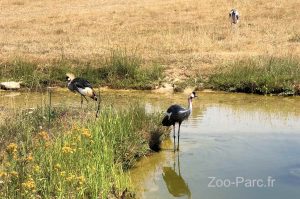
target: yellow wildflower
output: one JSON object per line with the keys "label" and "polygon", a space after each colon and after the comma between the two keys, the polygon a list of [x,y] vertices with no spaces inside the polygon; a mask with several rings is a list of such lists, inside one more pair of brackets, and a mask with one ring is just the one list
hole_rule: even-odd
{"label": "yellow wildflower", "polygon": [[39,133],[38,132],[38,136],[42,139],[46,141],[49,140],[49,134],[47,132],[43,131]]}
{"label": "yellow wildflower", "polygon": [[76,178],[78,181],[79,185],[80,185],[84,184],[85,180],[85,177],[84,176],[80,176]]}
{"label": "yellow wildflower", "polygon": [[60,170],[61,169],[61,165],[57,163],[54,167],[56,171],[57,170]]}
{"label": "yellow wildflower", "polygon": [[72,130],[79,130],[79,128],[77,124],[75,122],[72,127]]}
{"label": "yellow wildflower", "polygon": [[26,161],[30,162],[33,161],[33,158],[31,153],[30,152],[26,159]]}
{"label": "yellow wildflower", "polygon": [[7,173],[2,171],[0,171],[0,177],[2,178],[7,176]]}
{"label": "yellow wildflower", "polygon": [[70,175],[65,179],[70,182],[74,180],[76,177],[76,176],[72,174]]}
{"label": "yellow wildflower", "polygon": [[18,148],[17,144],[13,143],[11,143],[7,146],[6,151],[9,153],[16,153],[17,152],[17,148]]}
{"label": "yellow wildflower", "polygon": [[86,129],[82,129],[82,134],[81,132],[82,136],[83,136],[87,138],[91,138],[92,135],[91,134],[89,130],[89,129],[84,128]]}
{"label": "yellow wildflower", "polygon": [[75,152],[76,150],[77,149],[72,149],[72,148],[68,146],[64,146],[62,149],[63,153],[67,153],[65,154],[71,153],[71,154]]}
{"label": "yellow wildflower", "polygon": [[9,173],[12,175],[10,176],[17,177],[18,177],[18,172],[14,171],[13,171]]}
{"label": "yellow wildflower", "polygon": [[36,187],[34,180],[31,178],[29,178],[26,182],[22,183],[23,188],[27,190],[31,190],[35,189],[35,185]]}
{"label": "yellow wildflower", "polygon": [[33,167],[33,169],[36,173],[40,173],[41,171],[41,170],[40,166],[36,165]]}
{"label": "yellow wildflower", "polygon": [[67,172],[63,171],[59,173],[61,174],[60,175],[63,177],[67,174],[65,173]]}

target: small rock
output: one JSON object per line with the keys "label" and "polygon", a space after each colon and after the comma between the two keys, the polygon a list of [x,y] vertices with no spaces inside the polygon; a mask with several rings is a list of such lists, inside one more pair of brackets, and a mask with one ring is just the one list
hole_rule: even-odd
{"label": "small rock", "polygon": [[17,90],[21,88],[21,82],[15,82],[11,81],[9,82],[1,82],[0,84],[0,88],[6,90]]}

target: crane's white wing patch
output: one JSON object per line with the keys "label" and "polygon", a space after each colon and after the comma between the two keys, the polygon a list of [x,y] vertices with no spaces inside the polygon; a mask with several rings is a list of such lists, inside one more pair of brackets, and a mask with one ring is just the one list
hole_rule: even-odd
{"label": "crane's white wing patch", "polygon": [[91,88],[87,87],[83,88],[78,88],[79,93],[86,96],[93,96],[93,90]]}
{"label": "crane's white wing patch", "polygon": [[189,110],[180,110],[179,113],[184,113],[188,111]]}

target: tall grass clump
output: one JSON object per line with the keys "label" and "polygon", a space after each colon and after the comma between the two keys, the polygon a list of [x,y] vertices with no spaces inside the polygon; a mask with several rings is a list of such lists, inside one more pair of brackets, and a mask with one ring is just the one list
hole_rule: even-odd
{"label": "tall grass clump", "polygon": [[63,86],[66,84],[65,79],[65,74],[69,72],[73,73],[77,76],[83,77],[87,79],[93,84],[104,86],[108,86],[112,88],[152,89],[157,85],[158,85],[163,77],[163,68],[161,65],[152,63],[145,65],[142,59],[135,55],[130,55],[124,51],[120,50],[114,50],[107,56],[96,60],[84,61],[63,59],[65,60],[54,60],[48,63],[42,63],[38,61],[29,61],[22,59],[17,59],[2,63],[0,63],[0,81],[21,81],[25,87],[38,90],[50,86]]}
{"label": "tall grass clump", "polygon": [[160,65],[156,64],[152,64],[146,67],[142,67],[143,62],[140,58],[134,55],[128,55],[125,51],[121,51],[112,51],[111,55],[105,61],[104,65],[99,70],[101,78],[105,80],[108,85],[113,88],[125,88],[127,87],[137,89],[152,89],[155,85],[159,83],[159,80],[163,78],[163,69]]}
{"label": "tall grass clump", "polygon": [[300,74],[300,63],[298,60],[290,58],[263,58],[255,58],[238,61],[236,61],[225,66],[219,68],[218,72],[210,77],[209,83],[213,88],[226,91],[243,92],[249,93],[266,94],[285,94],[290,95],[299,94]]}
{"label": "tall grass clump", "polygon": [[37,67],[34,63],[26,62],[23,61],[19,59],[15,59],[17,60],[14,60],[10,63],[2,63],[0,67],[0,80],[10,80],[21,81],[26,87],[30,87],[30,88],[34,85],[37,87],[41,86],[40,85],[39,81],[40,77],[40,74],[35,71],[37,71]]}
{"label": "tall grass clump", "polygon": [[22,82],[23,87],[36,90],[42,90],[48,86],[52,85],[56,85],[60,86],[65,85],[65,75],[70,69],[73,64],[69,61],[54,61],[50,64],[48,63],[42,64],[36,61],[28,61],[20,58],[16,58],[16,59],[6,62],[0,64],[0,81],[17,81]]}
{"label": "tall grass clump", "polygon": [[[101,110],[99,119],[79,118],[71,117],[79,114],[67,113],[59,108],[53,109],[52,121],[62,127],[57,129],[53,127],[50,132],[41,127],[44,122],[40,117],[46,118],[46,112],[38,109],[31,114],[23,114],[10,123],[10,126],[16,126],[15,130],[17,134],[21,134],[16,138],[6,137],[5,148],[1,150],[0,167],[0,198],[119,198],[124,197],[128,198],[133,197],[131,183],[127,174],[125,171],[131,167],[138,158],[149,151],[149,135],[154,131],[158,131],[158,115],[147,115],[143,107],[135,106],[127,110],[117,111],[113,108],[109,107]],[[0,126],[1,134],[7,134],[11,132],[5,126]],[[69,119],[65,120],[66,114],[70,114]]]}
{"label": "tall grass clump", "polygon": [[[50,116],[49,114],[49,110],[48,106],[42,106],[35,109],[30,109],[15,113],[11,116],[4,118],[4,121],[2,125],[0,125],[0,151],[3,151],[5,145],[7,141],[13,142],[17,142],[18,140],[31,142],[28,138],[38,131],[38,129],[53,128],[53,130],[58,131],[64,128],[60,125],[64,122],[64,119],[68,113],[66,109],[61,107],[59,108],[55,107],[51,109]],[[49,126],[49,116],[51,121],[51,126]]]}

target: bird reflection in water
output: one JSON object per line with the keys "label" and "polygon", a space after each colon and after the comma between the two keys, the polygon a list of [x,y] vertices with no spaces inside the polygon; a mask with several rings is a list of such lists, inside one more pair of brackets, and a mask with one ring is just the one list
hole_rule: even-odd
{"label": "bird reflection in water", "polygon": [[180,168],[179,152],[178,154],[177,152],[177,172],[176,169],[176,163],[175,158],[176,158],[174,153],[174,161],[173,168],[171,167],[163,167],[163,171],[162,175],[168,190],[170,194],[171,194],[175,197],[181,197],[186,196],[190,199],[191,197],[191,193],[187,183],[185,181],[181,175]]}

